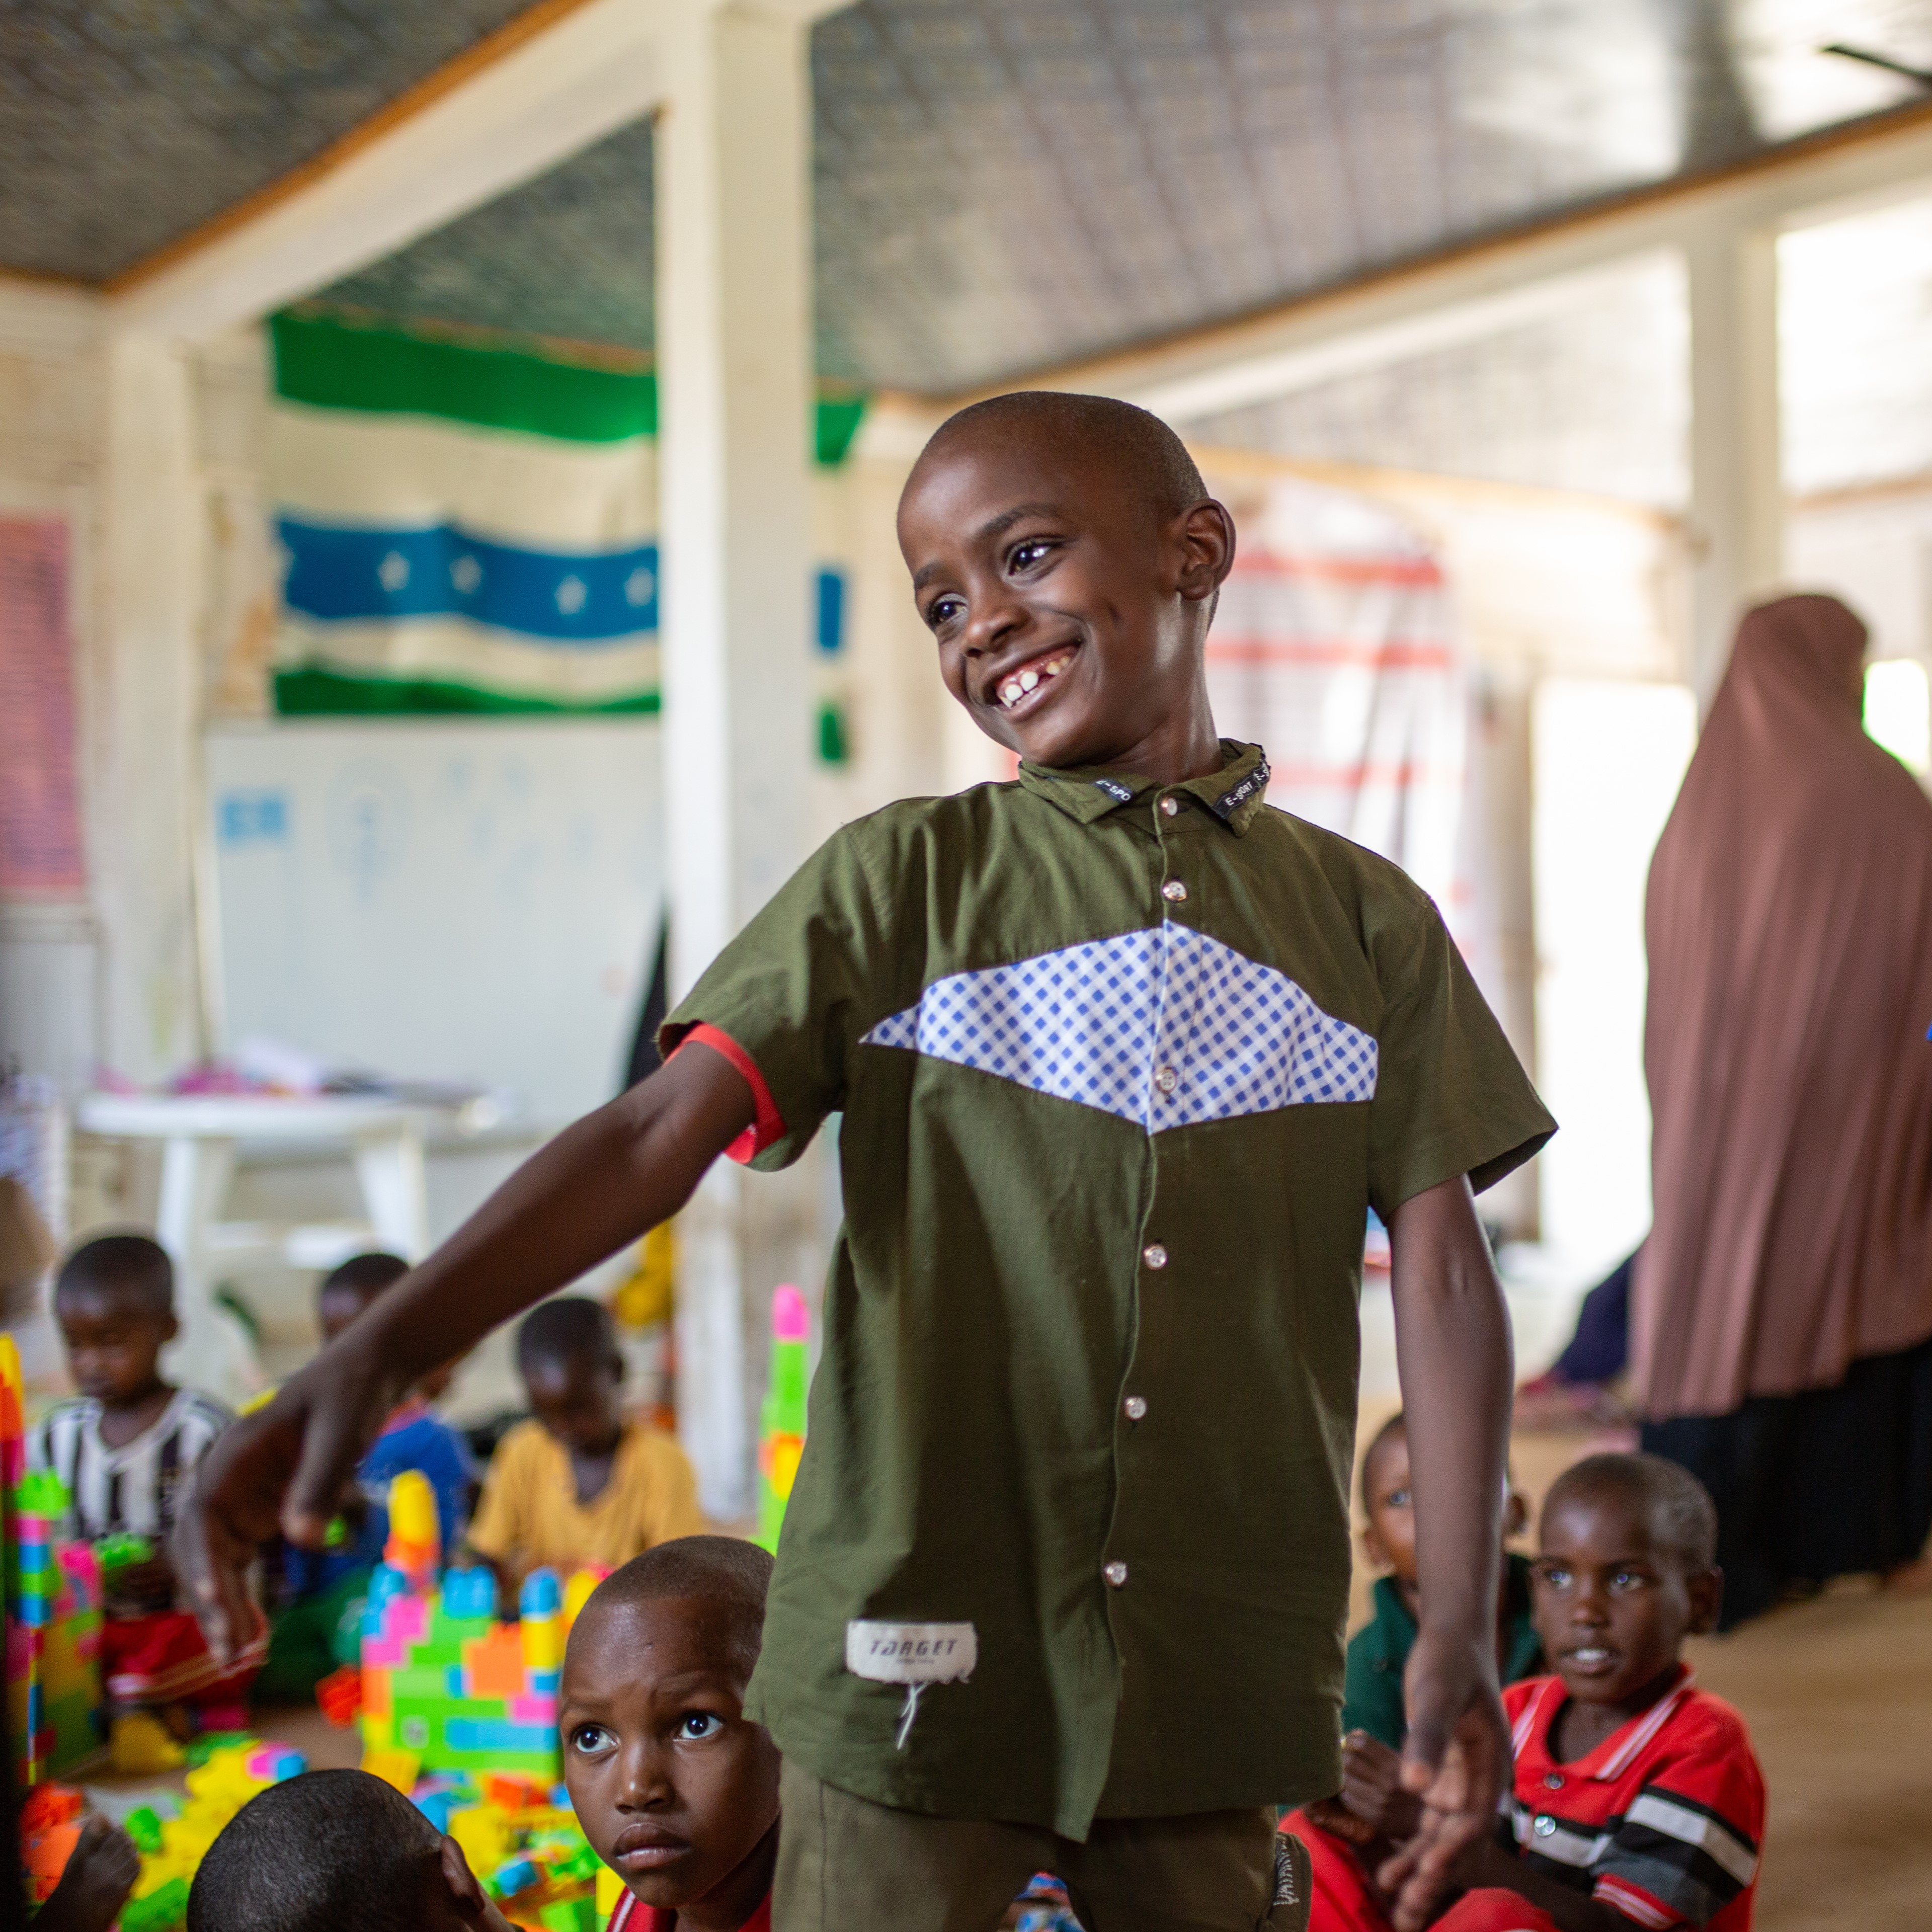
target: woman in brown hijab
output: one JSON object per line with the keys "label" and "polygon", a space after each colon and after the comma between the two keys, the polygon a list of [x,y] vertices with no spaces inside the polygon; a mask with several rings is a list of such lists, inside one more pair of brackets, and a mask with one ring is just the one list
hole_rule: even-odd
{"label": "woman in brown hijab", "polygon": [[1632,1287],[1632,1370],[1646,1420],[1643,1444],[1694,1469],[1719,1502],[1728,1623],[1757,1612],[1792,1586],[1853,1571],[1889,1571],[1918,1558],[1932,1523],[1932,805],[1905,768],[1866,736],[1860,724],[1865,626],[1832,597],[1786,597],[1750,612],[1651,868],[1646,914],[1650,974],[1645,1058],[1652,1107],[1654,1216]]}

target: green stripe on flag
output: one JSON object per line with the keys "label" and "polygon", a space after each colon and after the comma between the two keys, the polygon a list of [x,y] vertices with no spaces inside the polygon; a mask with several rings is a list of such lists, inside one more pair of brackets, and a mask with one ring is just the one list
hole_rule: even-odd
{"label": "green stripe on flag", "polygon": [[[270,318],[276,393],[290,400],[315,406],[378,413],[421,415],[580,442],[606,442],[658,433],[658,396],[655,370],[613,369],[517,348],[432,338],[337,314],[304,309],[280,312]],[[844,460],[866,410],[866,396],[843,392],[820,395],[816,406],[814,453],[820,464],[834,468]]]}
{"label": "green stripe on flag", "polygon": [[507,692],[449,680],[383,677],[347,674],[309,664],[276,671],[274,680],[275,711],[283,716],[362,716],[417,715],[499,715],[601,716],[656,714],[660,709],[659,694],[655,690],[598,700],[572,701]]}
{"label": "green stripe on flag", "polygon": [[436,340],[326,316],[283,311],[271,318],[277,394],[289,400],[322,407],[434,416],[494,429],[520,431],[569,440],[602,443],[656,433],[657,403],[655,373],[594,368],[516,350]]}

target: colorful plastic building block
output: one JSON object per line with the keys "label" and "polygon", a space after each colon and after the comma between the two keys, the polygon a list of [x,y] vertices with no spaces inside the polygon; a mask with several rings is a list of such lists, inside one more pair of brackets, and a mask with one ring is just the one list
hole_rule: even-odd
{"label": "colorful plastic building block", "polygon": [[782,1521],[802,1455],[806,1430],[809,1316],[803,1296],[796,1286],[786,1283],[773,1291],[770,1381],[760,1413],[760,1437],[758,1450],[758,1524],[755,1541],[775,1552]]}

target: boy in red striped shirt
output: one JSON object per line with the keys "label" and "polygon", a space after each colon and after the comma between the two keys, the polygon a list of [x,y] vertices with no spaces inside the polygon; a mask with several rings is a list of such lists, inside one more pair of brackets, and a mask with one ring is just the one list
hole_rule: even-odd
{"label": "boy in red striped shirt", "polygon": [[[1600,1455],[1586,1459],[1559,1478],[1545,1502],[1532,1583],[1537,1629],[1556,1672],[1506,1688],[1514,1760],[1513,1785],[1498,1835],[1463,1854],[1456,1875],[1465,1892],[1436,1922],[1432,1932],[1629,1932],[1631,1927],[1749,1932],[1766,1807],[1762,1778],[1741,1716],[1720,1699],[1699,1690],[1679,1654],[1684,1638],[1712,1628],[1720,1598],[1714,1508],[1701,1484],[1676,1465],[1649,1455]],[[1337,1844],[1314,1843],[1315,1924],[1340,1932],[1386,1932],[1390,1918],[1369,1868]],[[1386,1804],[1352,1791],[1346,1802],[1384,1832],[1396,1823],[1401,1805],[1392,1784]]]}

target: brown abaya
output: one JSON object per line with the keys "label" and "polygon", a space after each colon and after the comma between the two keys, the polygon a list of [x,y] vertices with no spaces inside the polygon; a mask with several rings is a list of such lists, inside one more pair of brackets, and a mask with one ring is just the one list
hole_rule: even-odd
{"label": "brown abaya", "polygon": [[[1654,1226],[1637,1263],[1632,1298],[1632,1371],[1653,1445],[1697,1466],[1734,1520],[1751,1514],[1785,1552],[1739,1550],[1740,1520],[1729,1524],[1733,1556],[1764,1559],[1760,1592],[1790,1577],[1886,1565],[1916,1553],[1932,1504],[1932,806],[1906,769],[1866,736],[1860,724],[1864,626],[1834,598],[1786,597],[1749,613],[1652,866],[1646,910],[1650,976],[1645,1057],[1653,1112]],[[1808,1558],[1792,1510],[1840,1512],[1856,1500],[1805,1492],[1840,1460],[1893,1496],[1872,1534]],[[1779,1402],[1817,1391],[1816,1415],[1845,1412],[1858,1441],[1806,1443],[1808,1408]],[[1910,1390],[1875,1394],[1871,1377],[1924,1384],[1923,1418]],[[1870,1467],[1872,1457],[1923,1460],[1924,1468]]]}

